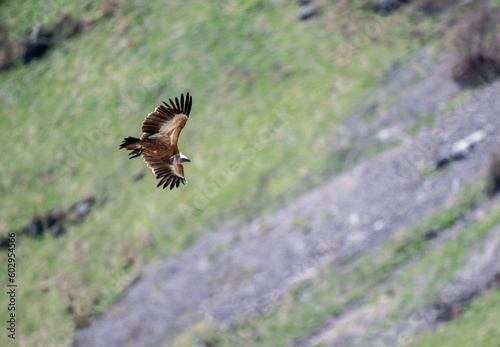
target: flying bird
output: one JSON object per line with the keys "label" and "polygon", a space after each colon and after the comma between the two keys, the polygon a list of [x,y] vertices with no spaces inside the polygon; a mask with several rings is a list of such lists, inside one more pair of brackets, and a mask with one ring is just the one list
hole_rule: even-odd
{"label": "flying bird", "polygon": [[124,148],[133,152],[129,154],[130,159],[138,157],[142,155],[144,160],[159,181],[157,187],[163,185],[163,189],[170,185],[170,189],[185,183],[183,163],[191,161],[179,151],[177,144],[179,135],[188,120],[192,105],[192,97],[187,93],[185,99],[183,94],[181,94],[180,100],[176,97],[175,102],[169,99],[170,104],[162,101],[163,104],[158,106],[155,111],[148,114],[143,123],[141,128],[142,134],[141,138],[129,137],[125,138],[121,144],[120,149]]}

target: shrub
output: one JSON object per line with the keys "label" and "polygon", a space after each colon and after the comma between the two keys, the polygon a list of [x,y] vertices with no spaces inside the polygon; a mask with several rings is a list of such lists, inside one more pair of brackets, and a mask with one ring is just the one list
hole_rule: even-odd
{"label": "shrub", "polygon": [[383,15],[387,15],[400,8],[400,6],[409,2],[411,1],[409,0],[380,0],[375,3],[374,8],[375,12]]}
{"label": "shrub", "polygon": [[487,194],[491,197],[500,191],[500,152],[493,155],[488,168],[486,180],[486,190]]}
{"label": "shrub", "polygon": [[7,26],[1,23],[0,24],[0,72],[7,69],[13,65],[15,57],[19,50],[19,46],[14,45],[9,36],[9,30]]}
{"label": "shrub", "polygon": [[462,86],[476,86],[483,83],[486,83],[499,76],[500,70],[500,38],[498,29],[499,27],[499,11],[486,5],[483,5],[478,8],[467,13],[457,29],[453,42],[456,50],[457,60],[452,69],[452,75],[454,80]]}
{"label": "shrub", "polygon": [[419,3],[418,9],[419,9],[427,14],[433,15],[442,13],[444,11],[451,6],[459,2],[461,0],[421,0]]}

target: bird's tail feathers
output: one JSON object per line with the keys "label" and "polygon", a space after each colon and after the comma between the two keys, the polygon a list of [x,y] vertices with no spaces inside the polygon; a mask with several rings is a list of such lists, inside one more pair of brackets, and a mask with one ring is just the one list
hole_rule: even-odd
{"label": "bird's tail feathers", "polygon": [[[125,148],[129,145],[134,143],[142,141],[138,138],[132,137],[126,137],[128,138],[124,138],[124,139],[120,146],[120,149]],[[135,149],[133,148],[126,148],[130,150]]]}

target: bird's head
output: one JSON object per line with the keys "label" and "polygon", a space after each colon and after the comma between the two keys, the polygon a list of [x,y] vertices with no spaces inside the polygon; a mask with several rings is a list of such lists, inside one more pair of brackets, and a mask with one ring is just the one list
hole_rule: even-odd
{"label": "bird's head", "polygon": [[188,162],[190,162],[190,159],[185,156],[181,153],[180,152],[181,163]]}

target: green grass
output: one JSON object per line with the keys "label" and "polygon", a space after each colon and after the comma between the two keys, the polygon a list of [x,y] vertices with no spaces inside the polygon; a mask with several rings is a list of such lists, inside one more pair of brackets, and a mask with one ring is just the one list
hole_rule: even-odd
{"label": "green grass", "polygon": [[413,135],[417,133],[422,127],[428,127],[433,123],[435,116],[434,114],[430,113],[429,113],[418,123],[411,126],[405,129],[405,133],[409,135]]}
{"label": "green grass", "polygon": [[498,347],[500,339],[500,331],[496,322],[500,321],[500,291],[496,290],[487,294],[473,302],[470,306],[466,308],[458,318],[447,324],[441,325],[435,332],[418,335],[411,344],[412,347],[427,347],[440,346],[445,347],[449,346],[464,347],[473,346]]}
{"label": "green grass", "polygon": [[437,168],[426,165],[426,166],[421,169],[419,174],[422,179],[425,179],[430,177],[438,173],[439,171],[439,169]]}
{"label": "green grass", "polygon": [[228,246],[227,244],[217,244],[207,255],[207,259],[209,260],[213,260],[219,256]]}
{"label": "green grass", "polygon": [[[19,294],[18,317],[19,345],[24,346],[61,345],[71,339],[75,325],[67,306],[91,307],[94,317],[119,297],[143,264],[180,252],[205,232],[229,219],[241,222],[268,214],[344,167],[331,148],[331,137],[344,117],[366,97],[393,64],[403,62],[432,37],[433,19],[413,21],[403,15],[380,18],[365,10],[359,0],[338,11],[328,3],[322,16],[305,24],[297,20],[297,5],[250,0],[223,3],[229,6],[195,0],[188,3],[128,1],[120,2],[114,18],[98,21],[90,31],[58,45],[43,59],[24,67],[20,65],[0,75],[0,133],[6,150],[1,151],[2,173],[0,180],[0,231],[18,230],[35,215],[54,209],[64,209],[83,197],[91,195],[97,197],[97,205],[83,223],[70,228],[67,235],[57,238],[46,236],[34,240],[19,236],[17,248]],[[192,115],[181,136],[179,146],[193,162],[184,168],[189,184],[173,192],[156,189],[156,181],[150,172],[141,180],[135,183],[131,177],[146,166],[141,160],[128,160],[125,152],[117,149],[122,137],[140,135],[140,125],[144,118],[160,101],[187,91],[194,96]],[[53,25],[63,13],[69,13],[89,19],[99,18],[99,1],[91,1],[87,7],[65,0],[52,2],[50,10],[33,0],[1,3],[0,19],[8,24],[19,41],[33,23]],[[425,40],[412,40],[412,31],[420,28],[426,33]],[[137,253],[132,266],[124,266],[128,252]],[[303,326],[310,329],[320,322],[315,317]],[[353,37],[362,39],[362,43],[353,47]],[[360,278],[361,287],[350,298],[365,288],[364,279]],[[377,29],[372,32],[367,30],[367,22]],[[331,315],[337,309],[329,307],[326,312]],[[0,279],[3,284],[7,278],[2,272]],[[0,345],[6,344],[2,333]]]}

